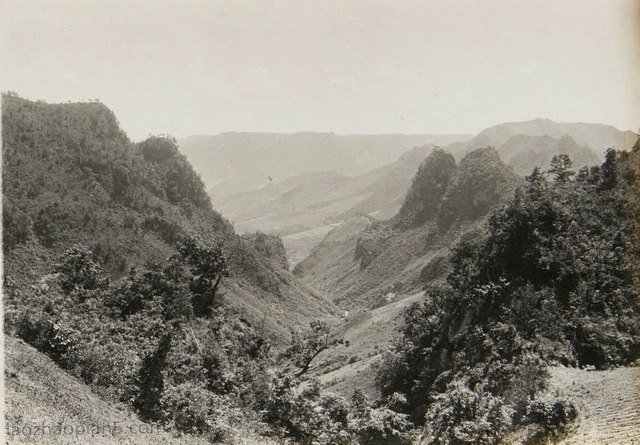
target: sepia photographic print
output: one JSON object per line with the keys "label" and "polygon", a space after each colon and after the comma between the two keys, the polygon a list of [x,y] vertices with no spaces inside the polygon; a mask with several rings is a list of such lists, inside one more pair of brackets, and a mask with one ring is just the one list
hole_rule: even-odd
{"label": "sepia photographic print", "polygon": [[640,57],[640,0],[0,0],[0,89],[2,93],[2,223],[3,413],[2,444],[198,445],[512,445],[640,445]]}

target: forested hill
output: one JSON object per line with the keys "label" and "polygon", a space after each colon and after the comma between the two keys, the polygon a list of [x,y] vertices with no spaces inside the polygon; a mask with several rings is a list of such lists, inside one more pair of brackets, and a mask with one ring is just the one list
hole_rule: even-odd
{"label": "forested hill", "polygon": [[[3,236],[5,336],[20,338],[109,402],[125,404],[141,421],[163,423],[173,434],[194,434],[213,442],[232,440],[234,434],[284,435],[278,398],[294,392],[291,374],[304,364],[304,352],[296,350],[276,365],[277,353],[308,329],[312,320],[316,335],[328,333],[339,312],[334,305],[300,283],[289,273],[281,239],[261,234],[240,237],[220,214],[213,210],[200,179],[170,137],[152,137],[134,145],[120,128],[114,114],[101,103],[51,104],[27,101],[13,94],[3,96],[2,110],[3,152]],[[12,394],[36,407],[42,402],[19,381],[20,373],[9,374]],[[6,417],[21,426],[41,423],[43,419],[21,409],[14,400]],[[25,356],[26,345],[9,340],[7,352],[16,367]],[[64,422],[64,408],[75,395],[60,393],[61,415],[51,422]],[[39,387],[51,386],[48,371],[36,373]],[[283,367],[288,373],[273,376],[273,366]],[[274,385],[281,385],[279,394],[272,391]]]}
{"label": "forested hill", "polygon": [[310,316],[332,316],[331,305],[314,293],[296,283],[288,272],[276,237],[237,237],[231,224],[212,208],[202,182],[185,157],[179,153],[175,141],[168,137],[152,137],[138,144],[131,143],[110,110],[101,103],[49,104],[29,101],[13,96],[3,96],[3,209],[5,269],[6,278],[20,286],[35,284],[52,271],[52,266],[66,249],[78,244],[90,249],[94,261],[107,271],[112,280],[127,276],[133,266],[139,267],[149,263],[160,263],[176,252],[177,243],[190,237],[206,244],[219,243],[229,260],[230,280],[222,280],[222,291],[227,292],[229,301],[247,311],[250,318],[262,319],[271,314],[265,327],[274,334],[286,337],[289,329],[281,322],[271,322],[282,318],[280,311],[290,314],[294,325],[304,324]]}

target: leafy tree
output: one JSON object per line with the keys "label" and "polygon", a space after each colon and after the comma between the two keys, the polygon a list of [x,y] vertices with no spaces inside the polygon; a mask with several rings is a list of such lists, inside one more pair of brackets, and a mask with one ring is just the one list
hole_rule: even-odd
{"label": "leafy tree", "polygon": [[182,273],[182,267],[173,256],[164,267],[158,264],[150,264],[148,268],[140,272],[132,268],[128,277],[119,283],[115,289],[111,291],[106,299],[106,304],[117,311],[118,315],[124,320],[135,314],[144,310],[146,306],[152,303],[155,297],[162,302],[162,313],[165,320],[188,319],[193,314],[185,277]]}
{"label": "leafy tree", "polygon": [[228,277],[229,273],[227,261],[223,251],[222,243],[218,242],[208,246],[202,244],[198,241],[192,238],[188,238],[178,245],[178,250],[183,259],[188,262],[192,276],[192,279],[190,288],[194,295],[192,301],[194,312],[197,316],[204,316],[209,315],[215,301],[217,291],[223,277]]}
{"label": "leafy tree", "polygon": [[617,151],[612,148],[608,148],[605,155],[605,160],[601,168],[601,175],[600,190],[613,190],[618,184],[618,171],[620,167],[618,161],[619,156]]}
{"label": "leafy tree", "polygon": [[382,405],[376,406],[357,388],[351,398],[351,408],[349,414],[349,427],[362,445],[373,445],[382,443],[399,445],[412,443],[416,432],[413,425],[408,419],[408,415],[399,413],[398,404],[406,404],[406,399],[400,393],[395,393]]}
{"label": "leafy tree", "polygon": [[345,340],[341,338],[330,339],[330,327],[324,322],[316,320],[310,323],[310,330],[302,337],[295,335],[290,347],[285,350],[283,357],[289,360],[290,364],[298,368],[293,374],[295,378],[299,378],[309,371],[312,361],[321,353],[331,347],[340,344],[345,344]]}
{"label": "leafy tree", "polygon": [[101,266],[93,261],[92,256],[92,252],[85,247],[81,246],[75,246],[66,250],[60,262],[55,266],[54,271],[59,274],[58,281],[61,287],[65,292],[69,292],[81,290],[93,290],[108,287],[108,280],[104,277],[104,273]]}
{"label": "leafy tree", "polygon": [[571,180],[571,177],[576,173],[571,170],[573,163],[568,155],[564,154],[560,154],[558,155],[554,155],[550,163],[550,167],[549,173],[554,174],[554,181],[561,183],[565,183]]}

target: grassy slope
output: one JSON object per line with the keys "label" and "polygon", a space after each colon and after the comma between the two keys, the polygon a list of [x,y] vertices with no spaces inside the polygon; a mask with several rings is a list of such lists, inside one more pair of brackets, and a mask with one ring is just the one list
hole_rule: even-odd
{"label": "grassy slope", "polygon": [[[363,228],[364,218],[358,216],[345,227],[340,227],[312,252],[309,258],[302,263],[304,272],[300,275],[306,284],[325,292],[341,306],[352,311],[366,310],[372,307],[387,303],[399,295],[406,295],[421,290],[426,283],[421,279],[422,269],[432,263],[436,269],[438,264],[445,264],[444,268],[432,277],[428,284],[435,284],[445,276],[447,271],[446,262],[450,247],[467,231],[481,224],[477,223],[464,225],[443,236],[437,235],[433,226],[428,225],[408,230],[391,238],[384,247],[384,251],[362,270],[356,257],[356,241],[358,234]],[[345,236],[346,228],[352,229],[349,237]]]}
{"label": "grassy slope", "polygon": [[592,371],[570,368],[551,368],[551,391],[572,400],[579,412],[576,428],[571,435],[561,442],[562,445],[598,444],[606,445],[638,443],[638,435],[640,431],[640,368],[634,367],[628,367],[602,371]]}
{"label": "grassy slope", "polygon": [[344,271],[348,269],[356,273],[358,268],[354,260],[357,236],[360,232],[370,225],[372,219],[362,216],[354,216],[329,232],[319,245],[314,248],[306,259],[295,270],[296,274],[303,277],[304,281],[310,286],[328,294],[330,299],[334,299],[339,296],[338,287],[339,283],[343,277]]}
{"label": "grassy slope", "polygon": [[384,354],[397,338],[404,323],[404,311],[413,304],[421,301],[425,298],[423,291],[412,295],[400,296],[398,300],[390,304],[353,316],[348,316],[345,324],[336,331],[336,335],[349,341],[349,347],[339,347],[326,351],[318,357],[319,363],[324,363],[314,373],[329,390],[348,396],[352,396],[354,389],[359,389],[372,398],[378,397],[380,394],[375,382],[377,364],[383,359]]}

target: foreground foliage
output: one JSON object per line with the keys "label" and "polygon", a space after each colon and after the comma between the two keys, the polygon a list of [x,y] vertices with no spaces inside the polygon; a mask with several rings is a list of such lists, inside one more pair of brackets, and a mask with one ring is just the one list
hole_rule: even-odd
{"label": "foreground foliage", "polygon": [[[146,422],[162,423],[175,432],[205,436],[212,442],[225,441],[236,427],[250,425],[263,435],[291,439],[298,443],[339,444],[394,442],[408,444],[412,431],[406,415],[395,412],[386,405],[375,406],[359,393],[351,400],[323,391],[319,382],[304,376],[317,355],[328,348],[345,343],[342,339],[333,338],[326,322],[314,321],[307,332],[295,335],[291,345],[277,357],[271,353],[270,343],[239,314],[232,311],[215,298],[215,286],[226,273],[226,258],[220,245],[205,246],[199,240],[187,239],[177,247],[178,253],[161,264],[153,264],[140,270],[132,269],[126,278],[111,283],[86,247],[78,246],[68,249],[42,284],[29,291],[20,290],[7,281],[5,332],[21,338],[49,356],[62,367],[108,398],[126,402]],[[203,298],[210,303],[203,306]]]}

